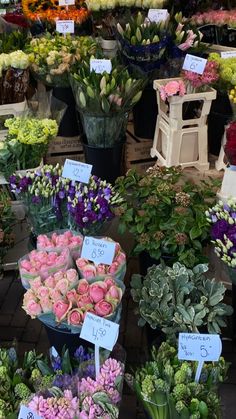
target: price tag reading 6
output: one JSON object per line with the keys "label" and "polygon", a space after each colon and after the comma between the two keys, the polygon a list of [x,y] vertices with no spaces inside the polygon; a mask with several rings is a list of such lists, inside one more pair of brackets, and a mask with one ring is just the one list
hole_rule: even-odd
{"label": "price tag reading 6", "polygon": [[191,71],[198,74],[203,74],[207,61],[208,60],[188,54],[187,54],[184,61],[183,66],[183,70]]}

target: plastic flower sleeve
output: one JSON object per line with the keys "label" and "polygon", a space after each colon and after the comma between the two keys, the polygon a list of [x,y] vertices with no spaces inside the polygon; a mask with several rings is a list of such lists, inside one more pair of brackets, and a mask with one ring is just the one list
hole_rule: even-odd
{"label": "plastic flower sleeve", "polygon": [[[44,235],[39,235],[37,239],[37,250],[45,251],[50,252],[55,252],[59,254],[64,250],[62,249],[68,248],[70,252],[71,258],[76,259],[80,256],[83,243],[83,237],[79,232],[73,231],[67,229],[63,229],[61,230],[57,230],[47,233]],[[73,234],[69,237],[68,238],[67,243],[63,244],[63,237],[64,233],[68,233],[66,232]],[[48,238],[48,241],[51,240],[52,244],[51,246],[44,246],[43,243],[46,240],[42,240]],[[73,243],[73,238],[75,237],[79,238],[77,243]],[[52,237],[53,239],[54,237],[54,242],[58,240],[58,245],[53,245]],[[69,244],[68,241],[72,241]],[[61,242],[61,245],[59,245],[59,242]]]}
{"label": "plastic flower sleeve", "polygon": [[[59,271],[65,272],[68,269],[73,267],[73,263],[72,259],[70,255],[69,249],[64,249],[61,255],[57,256],[54,263],[50,266],[46,266],[46,261],[47,257],[50,258],[50,253],[44,252],[45,256],[45,263],[38,268],[36,267],[32,268],[32,263],[30,263],[30,259],[32,252],[37,253],[40,251],[33,251],[29,254],[22,257],[18,262],[19,269],[22,286],[26,289],[30,289],[30,281],[34,280],[36,277],[40,276],[44,280],[51,275]],[[37,266],[37,262],[33,264]]]}

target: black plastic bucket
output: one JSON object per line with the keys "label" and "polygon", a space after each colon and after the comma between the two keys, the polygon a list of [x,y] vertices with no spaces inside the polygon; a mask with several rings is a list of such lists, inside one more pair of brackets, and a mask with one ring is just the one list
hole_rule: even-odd
{"label": "black plastic bucket", "polygon": [[68,106],[64,114],[59,127],[58,136],[71,137],[79,135],[81,132],[78,121],[79,117],[77,113],[75,101],[72,91],[71,87],[54,87],[52,93],[55,98],[63,102]]}

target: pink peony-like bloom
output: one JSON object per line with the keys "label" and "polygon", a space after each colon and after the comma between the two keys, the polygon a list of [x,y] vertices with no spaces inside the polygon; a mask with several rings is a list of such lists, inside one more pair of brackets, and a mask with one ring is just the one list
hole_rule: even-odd
{"label": "pink peony-like bloom", "polygon": [[42,282],[41,277],[39,276],[30,281],[30,286],[33,291],[37,292],[38,289],[43,285]]}
{"label": "pink peony-like bloom", "polygon": [[70,269],[66,271],[65,275],[70,284],[73,284],[77,282],[78,278],[78,274],[76,270],[74,269]]}
{"label": "pink peony-like bloom", "polygon": [[96,270],[97,271],[97,275],[105,275],[106,273],[106,265],[102,264],[98,264],[100,265],[97,265]]}
{"label": "pink peony-like bloom", "polygon": [[51,289],[50,292],[50,296],[53,302],[56,302],[62,299],[62,295],[60,291],[55,289]]}
{"label": "pink peony-like bloom", "polygon": [[98,316],[102,317],[106,317],[113,313],[113,305],[107,301],[103,300],[100,300],[102,301],[97,302],[95,306],[95,311]]}
{"label": "pink peony-like bloom", "polygon": [[66,293],[66,297],[68,300],[69,301],[73,302],[71,303],[73,304],[77,304],[78,295],[75,289],[73,289],[71,290]]}
{"label": "pink peony-like bloom", "polygon": [[108,273],[111,274],[115,274],[118,270],[120,266],[121,265],[117,262],[113,262],[109,267],[108,269]]}
{"label": "pink peony-like bloom", "polygon": [[82,310],[78,308],[73,308],[75,309],[70,310],[67,315],[67,321],[69,325],[79,326],[80,325],[83,323],[83,312]]}
{"label": "pink peony-like bloom", "polygon": [[59,271],[54,274],[54,278],[55,282],[57,282],[62,279],[63,279],[64,275],[65,274],[61,271]]}
{"label": "pink peony-like bloom", "polygon": [[55,286],[56,280],[55,282],[54,276],[50,276],[46,278],[44,282],[44,285],[50,288],[54,288]]}
{"label": "pink peony-like bloom", "polygon": [[55,314],[56,320],[60,322],[61,321],[65,319],[72,306],[72,303],[70,302],[65,302],[64,300],[60,300],[53,304],[53,313]]}
{"label": "pink peony-like bloom", "polygon": [[60,291],[61,293],[61,294],[65,295],[67,292],[69,288],[69,281],[65,278],[60,279],[57,283],[56,282],[55,289]]}
{"label": "pink peony-like bloom", "polygon": [[79,283],[77,287],[77,291],[80,295],[87,294],[89,290],[89,284],[87,280],[83,278],[79,280]]}
{"label": "pink peony-like bloom", "polygon": [[42,308],[43,313],[47,313],[52,312],[52,309],[53,305],[52,300],[48,297],[44,297],[40,299],[40,303]]}
{"label": "pink peony-like bloom", "polygon": [[119,252],[115,258],[114,262],[116,262],[120,264],[122,264],[126,262],[126,257],[125,253],[121,252]]}
{"label": "pink peony-like bloom", "polygon": [[106,285],[101,281],[97,281],[90,285],[89,290],[89,295],[94,303],[96,303],[103,299],[104,299],[106,291]]}
{"label": "pink peony-like bloom", "polygon": [[49,297],[50,293],[50,292],[49,288],[45,286],[40,286],[42,287],[38,288],[37,293],[38,298],[40,299],[45,297]]}
{"label": "pink peony-like bloom", "polygon": [[117,302],[117,303],[121,301],[122,297],[122,290],[118,287],[115,285],[113,285],[107,292],[105,296],[105,300],[111,302]]}
{"label": "pink peony-like bloom", "polygon": [[34,318],[36,317],[42,313],[42,310],[41,305],[34,300],[29,300],[26,305],[26,306],[23,307],[27,314],[28,314],[32,317],[30,318]]}
{"label": "pink peony-like bloom", "polygon": [[23,301],[23,305],[27,305],[25,304],[31,300],[36,300],[36,296],[34,291],[32,289],[28,289],[24,295]]}
{"label": "pink peony-like bloom", "polygon": [[112,276],[108,276],[103,280],[105,281],[103,281],[107,288],[107,290],[109,290],[111,286],[115,285],[115,281]]}
{"label": "pink peony-like bloom", "polygon": [[76,265],[78,268],[79,269],[83,268],[85,266],[89,263],[88,260],[82,258],[78,258],[76,261]]}
{"label": "pink peony-like bloom", "polygon": [[88,294],[84,294],[84,295],[79,296],[77,300],[77,304],[78,308],[80,308],[86,311],[90,308],[93,308],[93,302],[89,295]]}
{"label": "pink peony-like bloom", "polygon": [[95,265],[91,264],[88,264],[86,265],[82,268],[80,268],[81,272],[83,277],[87,279],[92,278],[96,276],[97,272]]}

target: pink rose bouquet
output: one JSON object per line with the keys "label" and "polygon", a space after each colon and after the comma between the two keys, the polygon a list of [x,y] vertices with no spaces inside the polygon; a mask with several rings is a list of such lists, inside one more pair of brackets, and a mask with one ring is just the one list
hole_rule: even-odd
{"label": "pink rose bouquet", "polygon": [[39,276],[44,280],[53,274],[59,271],[65,272],[72,267],[72,260],[70,256],[69,249],[64,249],[59,256],[56,252],[48,252],[44,251],[34,250],[19,260],[18,264],[22,283],[23,287],[27,289],[30,287],[30,282],[34,279]]}
{"label": "pink rose bouquet", "polygon": [[71,288],[75,287],[78,283],[78,275],[75,269],[70,269],[65,272],[59,271],[54,275],[50,276],[44,281],[39,277],[33,279],[30,283],[31,288],[24,294],[23,304],[23,308],[27,314],[34,318],[44,314],[52,313],[53,307],[57,307],[58,319],[59,317],[61,321],[65,316],[67,311],[72,307],[72,302],[70,305],[70,299],[67,303],[62,302],[63,298],[67,293],[72,292]]}
{"label": "pink rose bouquet", "polygon": [[78,258],[76,261],[76,265],[79,271],[79,273],[82,278],[89,279],[100,276],[109,275],[116,279],[116,280],[123,281],[125,276],[126,268],[126,256],[120,247],[119,243],[116,243],[115,254],[111,265],[100,264],[96,265],[94,263],[83,258]]}
{"label": "pink rose bouquet", "polygon": [[83,236],[79,233],[75,232],[69,231],[61,231],[44,234],[39,235],[37,239],[37,249],[43,251],[61,253],[62,249],[68,248],[72,257],[77,259],[80,255],[83,242]]}

